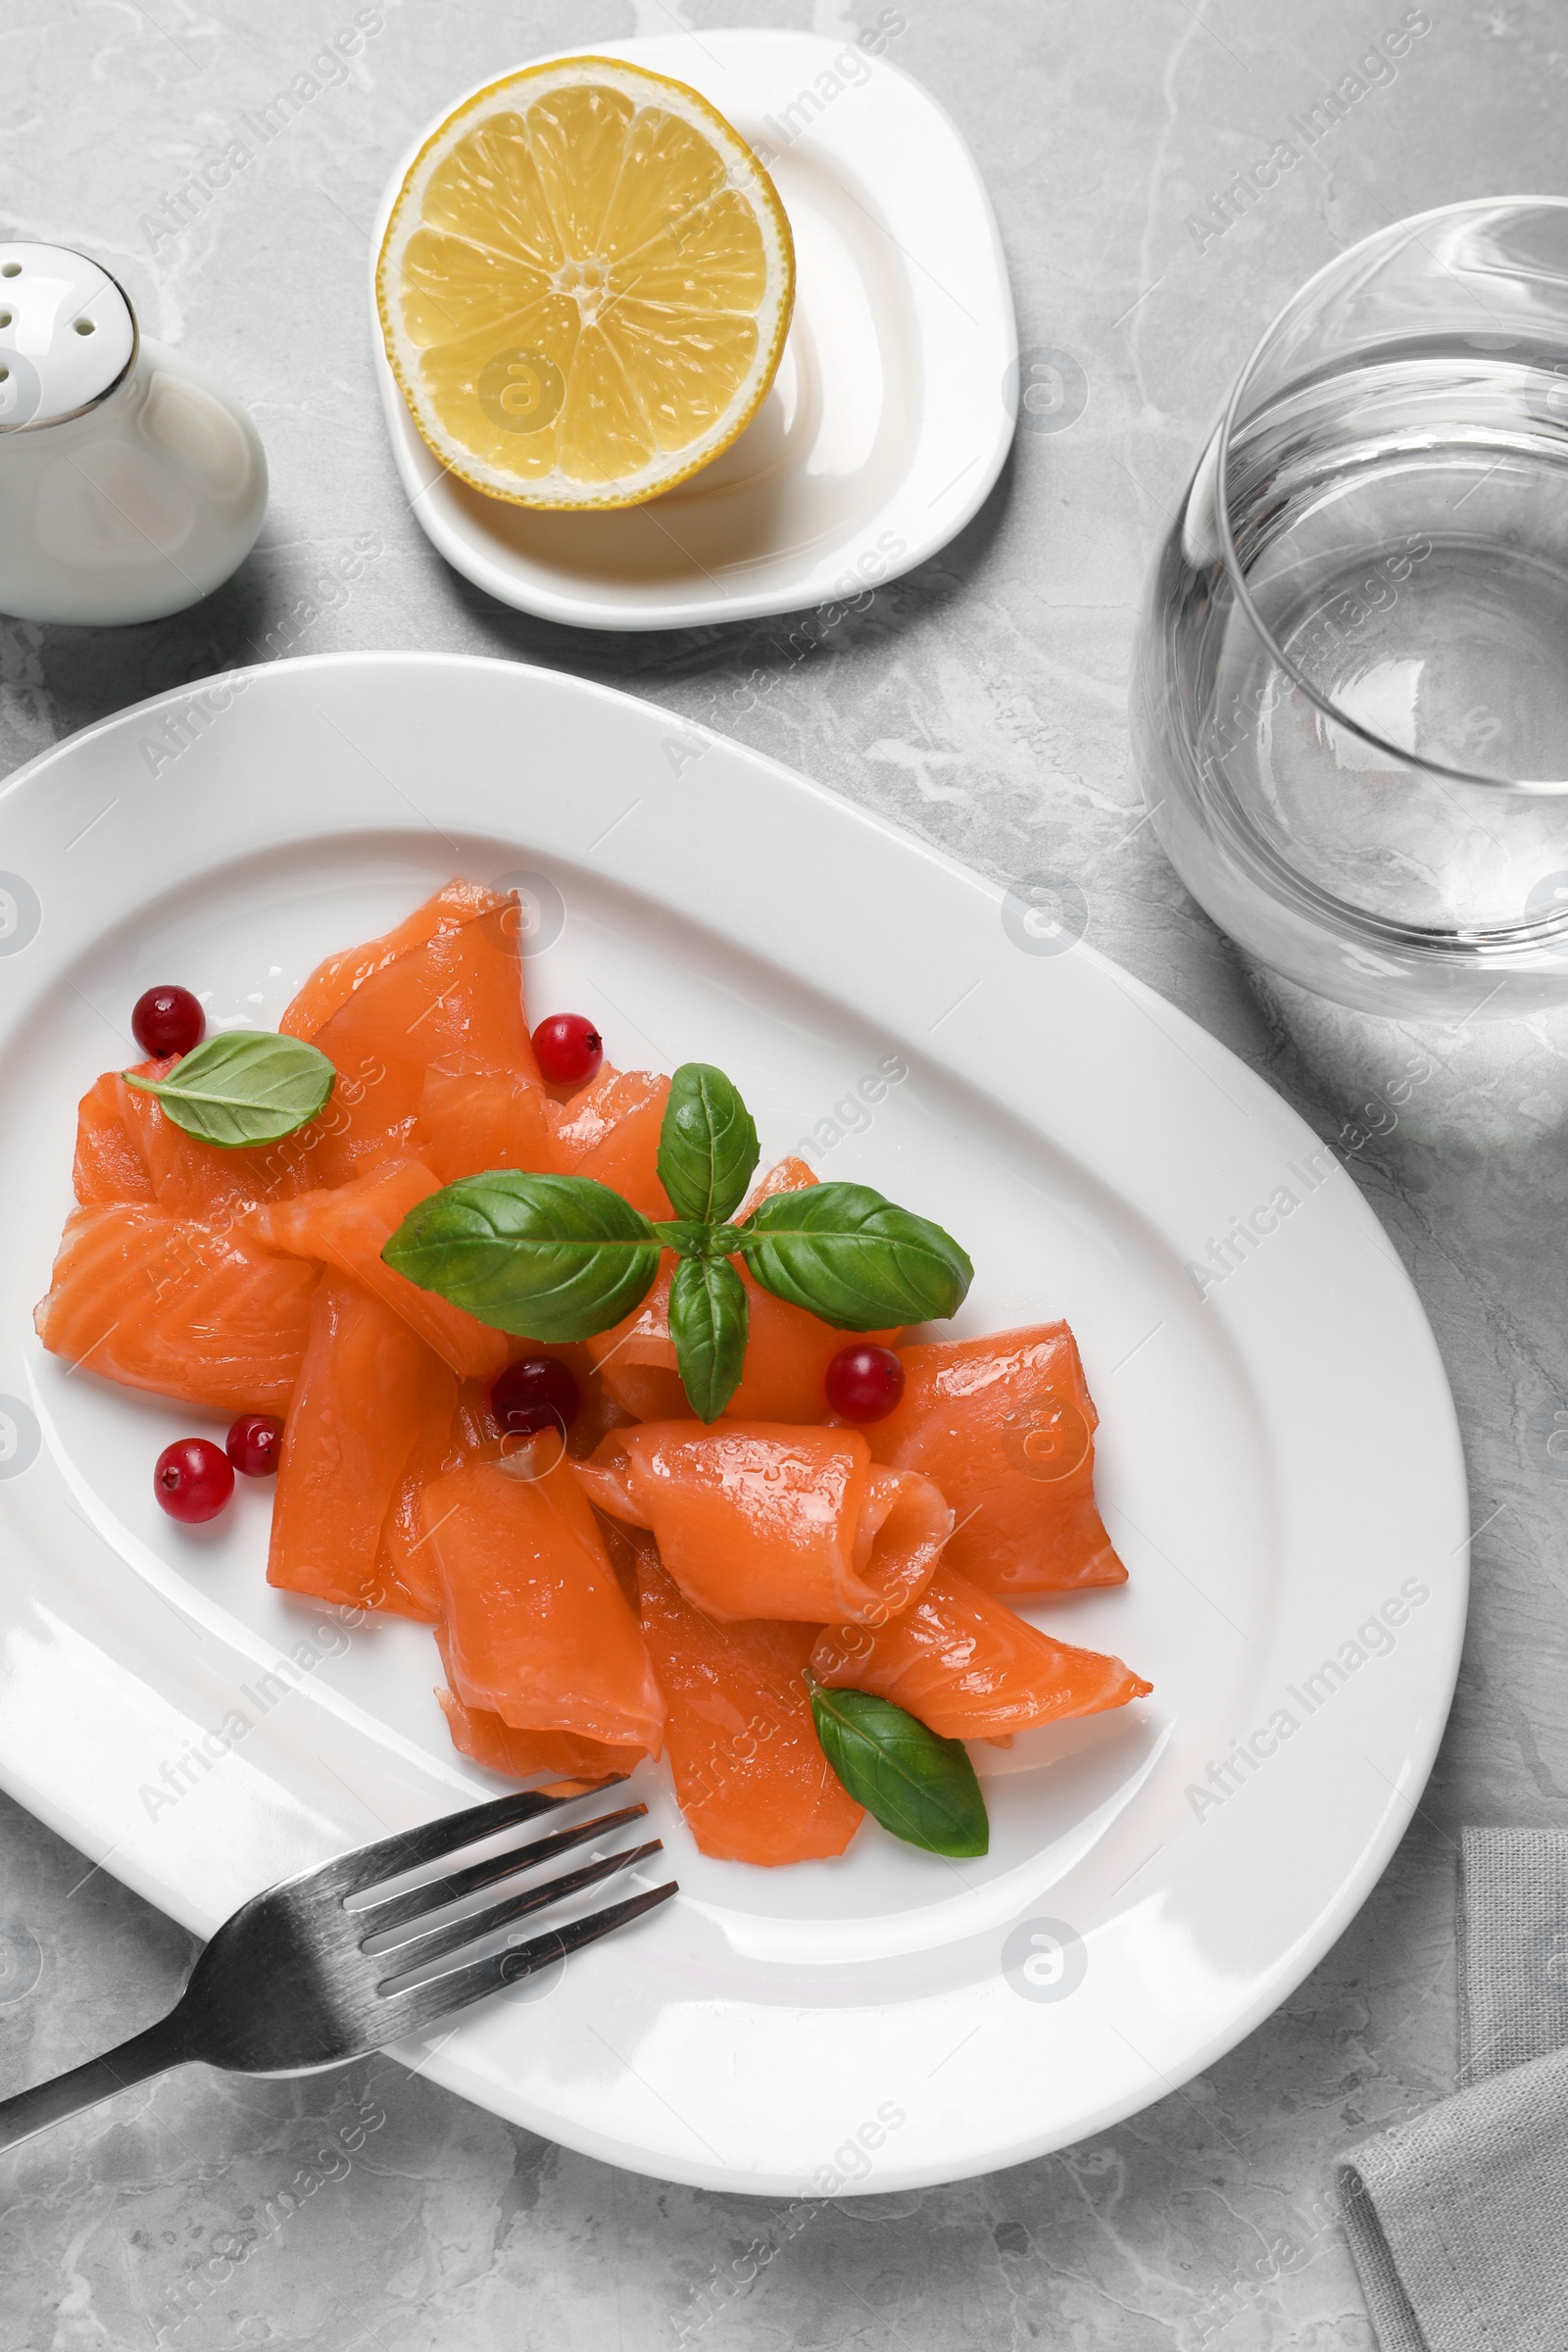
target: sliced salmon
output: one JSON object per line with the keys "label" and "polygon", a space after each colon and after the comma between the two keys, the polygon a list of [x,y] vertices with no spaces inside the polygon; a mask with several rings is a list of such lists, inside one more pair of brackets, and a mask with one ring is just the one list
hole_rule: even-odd
{"label": "sliced salmon", "polygon": [[[489,1405],[489,1378],[458,1381],[449,1377],[435,1385],[426,1419],[406,1467],[382,1530],[383,1552],[395,1577],[423,1603],[432,1618],[441,1615],[442,1595],[422,1510],[424,1489],[445,1472],[481,1453],[501,1451],[520,1470],[519,1454],[530,1454],[529,1467],[545,1468],[560,1441],[548,1431],[538,1441],[501,1440]],[[620,1416],[596,1381],[581,1348],[563,1343],[546,1351],[567,1364],[577,1382],[582,1404],[567,1437],[567,1449],[575,1456],[586,1456]],[[635,1604],[635,1574],[615,1563],[623,1589]]]}
{"label": "sliced salmon", "polygon": [[479,1456],[437,1478],[424,1490],[423,1516],[442,1590],[451,1687],[465,1705],[500,1715],[514,1730],[565,1732],[611,1744],[660,1750],[663,1708],[636,1621],[623,1595],[583,1494],[564,1465],[547,1477],[512,1477],[504,1461]]}
{"label": "sliced salmon", "polygon": [[229,1150],[210,1145],[184,1132],[167,1115],[157,1098],[127,1083],[130,1075],[161,1081],[178,1066],[178,1055],[140,1062],[128,1073],[105,1072],[79,1104],[74,1181],[77,1201],[86,1204],[153,1200],[170,1212],[222,1228],[261,1201],[283,1197],[294,1189],[301,1153],[284,1149],[296,1139],[255,1150]]}
{"label": "sliced salmon", "polygon": [[891,1622],[877,1629],[846,1625],[824,1630],[810,1655],[811,1671],[822,1684],[861,1690],[893,1701],[945,1738],[995,1739],[1064,1717],[1086,1715],[1120,1707],[1153,1688],[1115,1657],[1063,1643],[1032,1626],[1003,1601],[980,1590],[944,1562],[913,1604]]}
{"label": "sliced salmon", "polygon": [[[515,897],[458,877],[437,890],[390,932],[326,957],[308,978],[279,1019],[279,1032],[312,1041],[370,979],[430,950],[424,968],[431,973],[455,970],[475,959],[474,941],[454,945],[459,935],[477,922],[489,924],[488,943],[516,967],[520,936]],[[508,982],[495,1004],[488,996],[484,1002],[500,1022],[499,1041],[506,1051],[513,1042]],[[537,1083],[540,1075],[524,1024],[523,1048],[514,1067]],[[496,1037],[481,1024],[481,1033],[493,1043]]]}
{"label": "sliced salmon", "polygon": [[[78,1109],[73,1178],[75,1200],[84,1206],[135,1202],[156,1203],[157,1194],[136,1133],[129,1127],[124,1101],[130,1092],[118,1070],[104,1073],[81,1099]],[[142,1075],[170,1066],[165,1063],[142,1064]]]}
{"label": "sliced salmon", "polygon": [[[561,1441],[548,1432],[530,1447],[527,1440],[509,1440],[502,1447],[489,1404],[490,1378],[463,1382],[449,1378],[437,1389],[381,1530],[383,1558],[397,1580],[421,1600],[433,1619],[442,1614],[442,1589],[423,1515],[424,1487],[481,1453],[534,1453],[541,1469]],[[574,1451],[591,1452],[604,1427],[581,1348],[552,1348],[569,1366],[583,1396],[583,1407],[566,1441]]]}
{"label": "sliced salmon", "polygon": [[467,1707],[449,1689],[439,1689],[434,1692],[445,1716],[455,1747],[487,1770],[520,1781],[544,1772],[592,1782],[628,1771],[646,1752],[640,1748],[616,1747],[563,1733],[514,1730],[490,1711]]}
{"label": "sliced salmon", "polygon": [[35,1328],[49,1351],[120,1383],[221,1410],[282,1413],[289,1403],[305,1349],[315,1269],[268,1250],[255,1241],[140,1203],[79,1207],[67,1223],[49,1293],[35,1312]]}
{"label": "sliced salmon", "polygon": [[754,1186],[736,1215],[735,1222],[742,1222],[765,1200],[780,1194],[795,1192],[814,1186],[819,1180],[808,1162],[797,1155],[790,1154],[773,1164]]}
{"label": "sliced salmon", "polygon": [[415,1205],[441,1189],[438,1178],[416,1159],[383,1162],[338,1187],[305,1193],[290,1200],[262,1206],[248,1214],[245,1227],[268,1247],[285,1253],[326,1262],[370,1289],[394,1309],[460,1377],[493,1377],[509,1359],[510,1339],[430,1291],[418,1287],[385,1263],[380,1252]]}
{"label": "sliced salmon", "polygon": [[470,884],[456,882],[386,939],[354,952],[348,963],[319,967],[283,1018],[288,1034],[306,1034],[332,1060],[340,1075],[329,1105],[313,1127],[321,1140],[314,1161],[318,1185],[334,1185],[383,1158],[408,1155],[430,1065],[534,1081],[540,1077],[527,1030],[516,901]]}
{"label": "sliced salmon", "polygon": [[966,1339],[919,1345],[901,1349],[906,1388],[894,1413],[865,1431],[879,1462],[922,1470],[939,1484],[957,1516],[946,1562],[987,1591],[1008,1594],[1124,1583],[1127,1574],[1104,1530],[1095,1499],[1093,1435],[1098,1419],[1071,1332],[1063,1322]]}
{"label": "sliced salmon", "polygon": [[933,1482],[917,1473],[876,1471],[861,1433],[757,1423],[702,1425],[687,1419],[614,1431],[576,1472],[584,1492],[603,1512],[653,1530],[664,1567],[692,1602],[713,1619],[786,1618],[809,1622],[881,1620],[906,1605],[929,1579],[952,1526],[952,1513]]}
{"label": "sliced salmon", "polygon": [[[490,1710],[466,1706],[451,1688],[435,1691],[456,1746],[487,1769],[518,1780],[543,1772],[593,1781],[630,1772],[648,1751],[641,1747],[610,1744],[568,1733],[514,1729]],[[444,1626],[436,1626],[435,1639],[449,1686],[451,1682],[450,1644]]]}
{"label": "sliced salmon", "polygon": [[565,1103],[549,1102],[552,1164],[558,1172],[592,1178],[617,1192],[650,1218],[666,1219],[673,1213],[657,1172],[657,1156],[669,1079],[648,1072],[619,1072],[606,1063],[594,1081]]}
{"label": "sliced salmon", "polygon": [[378,1566],[419,1603],[421,1613],[434,1622],[441,1615],[442,1599],[439,1578],[426,1536],[422,1509],[424,1490],[448,1468],[456,1467],[463,1458],[462,1433],[455,1427],[460,1396],[459,1383],[447,1367],[432,1358],[419,1430],[407,1458],[383,1521]]}
{"label": "sliced salmon", "polygon": [[437,1406],[445,1372],[405,1321],[372,1293],[330,1268],[320,1277],[311,1308],[309,1341],[285,1425],[273,1510],[268,1576],[273,1586],[348,1606],[372,1606],[428,1620],[431,1613],[395,1574],[388,1579],[381,1542],[383,1526],[415,1446]]}
{"label": "sliced salmon", "polygon": [[549,1099],[541,1087],[520,1076],[433,1069],[426,1074],[413,1135],[415,1152],[444,1184],[494,1169],[543,1170],[552,1167]]}
{"label": "sliced salmon", "polygon": [[701,1852],[716,1858],[772,1866],[839,1855],[847,1847],[864,1813],[833,1774],[815,1735],[804,1674],[814,1630],[797,1622],[715,1623],[689,1604],[647,1544],[640,1560],[642,1628],[668,1709],[665,1734],[677,1798]]}

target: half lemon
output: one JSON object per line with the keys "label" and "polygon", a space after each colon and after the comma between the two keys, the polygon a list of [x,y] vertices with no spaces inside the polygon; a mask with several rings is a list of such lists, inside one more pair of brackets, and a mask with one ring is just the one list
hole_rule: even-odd
{"label": "half lemon", "polygon": [[537,509],[608,509],[642,502],[686,479],[731,444],[760,407],[776,373],[794,303],[794,250],[788,221],[770,179],[745,141],[702,96],[678,81],[611,60],[584,56],[530,68],[493,83],[460,106],[423,144],[396,197],[377,266],[377,299],[388,358],[417,429],[443,466],[486,494]]}

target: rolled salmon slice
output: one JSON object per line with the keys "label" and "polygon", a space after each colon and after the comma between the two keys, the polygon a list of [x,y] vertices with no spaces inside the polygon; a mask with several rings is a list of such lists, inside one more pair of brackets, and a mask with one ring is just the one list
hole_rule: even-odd
{"label": "rolled salmon slice", "polygon": [[641,1636],[606,1553],[590,1509],[564,1463],[543,1478],[515,1478],[504,1461],[480,1456],[435,1479],[424,1491],[423,1517],[440,1583],[452,1688],[465,1706],[498,1714],[513,1730],[563,1732],[611,1744],[660,1750],[664,1710]]}
{"label": "rolled salmon slice", "polygon": [[421,1289],[385,1263],[380,1252],[411,1209],[442,1188],[434,1173],[415,1159],[387,1162],[338,1187],[305,1193],[288,1201],[263,1205],[248,1215],[245,1227],[270,1249],[325,1262],[376,1293],[461,1378],[493,1377],[509,1359],[509,1339],[428,1290]]}
{"label": "rolled salmon slice", "polygon": [[714,1620],[880,1621],[907,1605],[930,1578],[954,1517],[936,1485],[917,1473],[873,1471],[861,1432],[720,1421],[708,1428],[688,1420],[612,1431],[576,1473],[589,1499],[610,1515],[652,1529],[665,1569],[690,1601]]}
{"label": "rolled salmon slice", "polygon": [[517,901],[461,881],[450,885],[397,932],[353,953],[349,962],[319,967],[283,1017],[285,1033],[308,1036],[333,1062],[340,1075],[328,1107],[315,1126],[321,1139],[314,1163],[318,1186],[333,1186],[384,1158],[407,1155],[432,1064],[538,1083],[539,1074],[527,1027]]}
{"label": "rolled salmon slice", "polygon": [[667,1706],[666,1739],[677,1798],[701,1852],[715,1858],[771,1866],[835,1856],[845,1851],[864,1813],[834,1776],[815,1735],[804,1674],[814,1630],[798,1622],[714,1623],[689,1604],[645,1544],[639,1565],[642,1626]]}
{"label": "rolled salmon slice", "polygon": [[877,1629],[849,1625],[824,1629],[810,1655],[810,1671],[825,1685],[861,1690],[891,1700],[945,1738],[999,1739],[1038,1724],[1118,1708],[1153,1688],[1115,1657],[1060,1642],[1030,1624],[1001,1600],[970,1584],[944,1561],[915,1602],[892,1622]]}
{"label": "rolled salmon slice", "polygon": [[35,1328],[47,1350],[116,1382],[223,1411],[285,1412],[305,1352],[316,1269],[275,1254],[239,1233],[220,1234],[198,1221],[171,1216],[156,1206],[133,1203],[78,1208],[68,1220],[48,1295],[35,1311]]}
{"label": "rolled salmon slice", "polygon": [[433,1612],[394,1575],[389,1581],[382,1545],[382,1530],[415,1446],[436,1407],[442,1368],[406,1322],[373,1294],[331,1269],[320,1277],[311,1310],[309,1339],[297,1388],[287,1416],[273,1508],[268,1578],[273,1586],[343,1605],[374,1607],[429,1621]]}
{"label": "rolled salmon slice", "polygon": [[919,1345],[901,1349],[906,1388],[895,1412],[865,1432],[878,1462],[921,1471],[936,1481],[954,1508],[957,1522],[945,1560],[976,1585],[1001,1595],[1121,1584],[1127,1576],[1102,1522],[1094,1494],[1094,1433],[1098,1420],[1071,1331],[1060,1322],[969,1339]]}

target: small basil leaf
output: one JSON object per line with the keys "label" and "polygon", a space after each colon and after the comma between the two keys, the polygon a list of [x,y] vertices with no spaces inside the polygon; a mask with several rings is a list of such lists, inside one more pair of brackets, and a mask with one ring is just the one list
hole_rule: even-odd
{"label": "small basil leaf", "polygon": [[816,1733],[832,1769],[849,1793],[896,1837],[930,1851],[954,1858],[984,1856],[989,1846],[989,1819],[970,1758],[961,1740],[943,1738],[891,1701],[860,1691],[811,1686],[810,1700]]}
{"label": "small basil leaf", "polygon": [[319,1114],[330,1096],[337,1071],[326,1055],[310,1043],[270,1032],[231,1030],[214,1035],[185,1055],[165,1080],[151,1080],[124,1071],[125,1082],[158,1098],[170,1119],[190,1135],[222,1149],[238,1149],[271,1143],[296,1131]]}
{"label": "small basil leaf", "polygon": [[766,1198],[740,1229],[742,1255],[758,1284],[834,1326],[851,1330],[877,1330],[898,1324],[947,1318],[956,1311],[972,1281],[973,1267],[965,1251],[939,1226],[892,1203],[870,1188],[849,1183],[826,1183]]}
{"label": "small basil leaf", "polygon": [[676,1069],[663,1112],[657,1165],[659,1176],[677,1217],[710,1225],[726,1219],[743,1198],[760,1154],[756,1127],[736,1088],[720,1070],[695,1062]]}
{"label": "small basil leaf", "polygon": [[734,1267],[725,1259],[686,1258],[677,1266],[671,1286],[668,1315],[679,1374],[695,1414],[709,1424],[724,1410],[742,1377],[750,1312],[745,1290]]}
{"label": "small basil leaf", "polygon": [[640,1302],[657,1277],[661,1248],[653,1225],[616,1193],[591,1179],[506,1169],[461,1179],[417,1204],[390,1238],[381,1256],[394,1270],[501,1330],[548,1342],[581,1341],[616,1324]]}

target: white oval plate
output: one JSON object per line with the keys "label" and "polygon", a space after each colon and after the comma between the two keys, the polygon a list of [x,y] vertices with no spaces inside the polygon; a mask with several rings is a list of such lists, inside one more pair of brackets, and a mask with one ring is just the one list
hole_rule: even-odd
{"label": "white oval plate", "polygon": [[423,530],[453,565],[497,600],[563,623],[606,629],[661,629],[794,611],[851,598],[920,564],[964,527],[993,486],[1013,437],[1017,352],[1011,299],[995,217],[971,154],[943,109],[884,56],[807,32],[736,29],[587,44],[587,50],[680,78],[708,98],[763,157],[791,220],[797,248],[797,305],[778,377],[760,412],[735,445],[686,484],[651,503],[603,515],[538,513],[486,497],[444,471],[416,429],[383,352],[373,270],[395,196],[419,146],[468,92],[445,104],[391,174],[372,232],[371,329],[383,406],[399,474]]}
{"label": "white oval plate", "polygon": [[[765,760],[631,698],[545,670],[443,656],[351,655],[277,663],[131,709],[34,761],[0,795],[1,1406],[0,1782],[90,1856],[200,1934],[282,1872],[493,1788],[447,1745],[428,1633],[396,1620],[357,1630],[264,1584],[269,1494],[252,1484],[209,1530],[179,1530],[154,1504],[151,1461],[202,1415],[116,1389],[42,1354],[29,1328],[68,1205],[74,1101],[100,1068],[131,1058],[127,1009],[144,986],[176,979],[206,994],[214,1020],[268,1026],[320,956],[382,929],[449,874],[541,875],[549,944],[528,968],[533,1010],[587,1010],[623,1066],[710,1058],[734,1074],[771,1156],[805,1146],[824,1173],[866,1180],[956,1230],[978,1263],[964,1331],[1067,1315],[1102,1413],[1099,1490],[1130,1585],[1039,1607],[1038,1621],[1142,1668],[1154,1697],[1116,1716],[979,1751],[996,1832],[988,1859],[955,1865],[900,1845],[867,1822],[842,1860],[770,1873],[699,1857],[654,1767],[638,1776],[683,1893],[647,1922],[469,2017],[420,2062],[453,2089],[574,2148],[668,2179],[757,2191],[886,2189],[986,2171],[1070,2142],[1159,2097],[1231,2046],[1289,1993],[1353,1915],[1410,1818],[1445,1722],[1464,1625],[1467,1521],[1461,1457],[1444,1373],[1414,1292],[1348,1177],[1270,1089],[1171,1007],[1085,946],[1021,922],[996,888]],[[1211,1252],[1250,1218],[1222,1280]]]}

